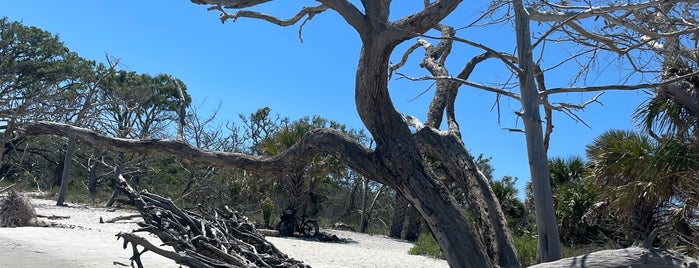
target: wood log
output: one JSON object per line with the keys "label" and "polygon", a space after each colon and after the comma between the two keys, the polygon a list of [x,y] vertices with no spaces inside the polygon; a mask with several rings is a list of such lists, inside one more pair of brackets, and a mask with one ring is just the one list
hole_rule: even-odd
{"label": "wood log", "polygon": [[599,251],[579,256],[567,258],[552,262],[537,264],[529,268],[573,268],[577,267],[581,268],[585,267],[608,268],[616,267],[659,268],[699,268],[699,260],[685,256],[675,251],[656,248],[632,247],[620,249]]}

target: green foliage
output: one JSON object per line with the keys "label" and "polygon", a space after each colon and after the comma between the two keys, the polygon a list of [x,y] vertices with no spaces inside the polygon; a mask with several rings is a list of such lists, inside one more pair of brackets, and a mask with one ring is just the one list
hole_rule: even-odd
{"label": "green foliage", "polygon": [[[5,20],[0,20],[0,110],[6,117],[16,112],[26,118],[75,123],[113,137],[142,139],[157,138],[172,138],[180,105],[191,105],[191,99],[183,82],[166,74],[153,75],[114,69],[81,58],[63,45],[58,37],[40,29]],[[162,154],[122,153],[91,148],[79,143],[73,157],[68,200],[87,201],[109,195],[114,183],[113,165],[120,165],[123,174],[133,187],[170,197],[185,208],[204,203],[212,206],[227,205],[267,222],[273,222],[275,209],[287,206],[295,199],[307,205],[306,215],[322,217],[331,224],[336,221],[359,222],[356,203],[362,198],[357,190],[362,178],[337,159],[329,156],[317,156],[304,166],[278,177],[238,170],[188,165],[178,158]],[[203,149],[242,152],[258,155],[274,155],[282,152],[295,144],[310,131],[317,128],[332,128],[370,147],[370,138],[361,131],[347,129],[345,125],[316,116],[301,118],[297,120],[272,115],[268,106],[246,116],[240,116],[243,123],[242,129],[229,122],[223,127],[210,125],[214,118],[200,118],[194,113],[186,116],[187,123],[183,133],[187,142]],[[66,140],[58,137],[26,137],[9,132],[0,134],[4,148],[0,169],[0,177],[23,186],[51,192],[60,180]],[[391,201],[388,194],[379,194],[380,184],[371,181],[366,188],[369,199],[376,197],[376,204],[371,212],[370,230],[383,233],[390,218]],[[84,103],[90,103],[85,119],[77,123],[76,118]],[[184,104],[179,96],[178,87],[184,91]],[[88,194],[87,187],[98,190],[93,196]],[[90,181],[91,167],[95,167],[94,181]],[[9,117],[0,118],[4,125],[8,125]],[[16,102],[2,103],[10,98]],[[262,207],[259,200],[264,200]]]}
{"label": "green foliage", "polygon": [[37,119],[63,121],[70,116],[69,112],[81,103],[80,93],[85,90],[84,82],[94,78],[94,62],[83,59],[65,47],[58,37],[38,28],[25,26],[18,22],[11,22],[5,17],[0,19],[0,109],[4,116],[13,115],[20,115],[26,119]]}
{"label": "green foliage", "polygon": [[[558,157],[549,159],[549,172],[555,212],[559,227],[559,232],[562,243],[570,245],[593,243],[604,243],[608,241],[598,241],[600,237],[604,237],[603,233],[614,233],[615,231],[606,229],[601,226],[597,226],[588,222],[584,217],[593,207],[598,201],[598,196],[596,188],[585,176],[587,172],[587,165],[581,157],[576,156],[572,156],[567,158],[562,158]],[[526,205],[529,210],[533,212],[533,200],[531,183],[528,183],[526,189]],[[605,218],[600,220],[601,223],[610,219]],[[610,226],[611,229],[615,229],[617,227]]]}
{"label": "green foliage", "polygon": [[[655,94],[637,107],[634,113],[633,118],[638,124],[642,131],[656,137],[659,136],[667,136],[676,138],[683,141],[692,141],[696,142],[699,137],[699,115],[695,114],[681,103],[676,102],[664,92],[661,90],[653,89]],[[663,72],[662,79],[666,80],[689,74],[697,71],[697,66],[680,58],[673,59],[669,58],[663,64]],[[694,89],[699,88],[699,76],[694,75],[685,79]]]}
{"label": "green foliage", "polygon": [[428,232],[422,232],[419,236],[414,246],[409,250],[409,254],[416,255],[422,255],[434,257],[443,259],[445,258],[440,246],[432,234]]}
{"label": "green foliage", "polygon": [[142,139],[162,136],[165,126],[170,122],[175,120],[181,101],[177,87],[182,89],[185,99],[185,105],[190,105],[191,97],[187,92],[183,82],[163,73],[155,76],[120,70],[109,76],[102,82],[98,99],[104,103],[102,114],[107,118],[111,120],[109,124],[101,124],[101,130],[117,137],[128,138],[138,138]]}
{"label": "green foliage", "polygon": [[271,220],[272,212],[274,211],[275,207],[274,202],[268,197],[266,197],[261,203],[261,208],[263,215],[263,219],[265,227],[269,228],[271,225]]}
{"label": "green foliage", "polygon": [[597,196],[594,190],[583,181],[570,181],[558,185],[553,193],[554,203],[554,207],[559,224],[559,231],[562,242],[570,245],[578,243],[588,243],[590,238],[599,230],[585,221],[584,217],[596,202]]}
{"label": "green foliage", "polygon": [[491,182],[492,189],[496,197],[498,198],[501,208],[507,219],[508,225],[513,234],[520,234],[530,227],[532,223],[524,203],[518,198],[518,190],[516,187],[517,178],[506,176],[500,180]]}
{"label": "green foliage", "polygon": [[517,235],[513,237],[514,243],[517,250],[518,258],[520,262],[524,267],[536,264],[537,262],[537,247],[538,243],[537,238],[529,235]]}
{"label": "green foliage", "polygon": [[692,241],[697,237],[697,233],[684,228],[675,228],[682,222],[693,222],[698,218],[695,210],[685,208],[694,207],[699,203],[695,189],[698,183],[696,170],[699,170],[699,149],[685,142],[672,139],[651,140],[648,136],[628,131],[613,130],[600,135],[586,150],[593,166],[592,173],[595,183],[607,204],[606,209],[623,219],[628,224],[624,227],[632,233],[631,241],[645,238],[655,227],[661,227],[660,238],[671,246],[677,242],[674,237],[683,237],[683,241]]}

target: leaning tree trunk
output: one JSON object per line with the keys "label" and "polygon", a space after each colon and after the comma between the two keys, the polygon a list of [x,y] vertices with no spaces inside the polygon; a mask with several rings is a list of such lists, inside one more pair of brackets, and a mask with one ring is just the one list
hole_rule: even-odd
{"label": "leaning tree trunk", "polygon": [[67,145],[66,152],[65,152],[61,179],[61,183],[56,205],[60,206],[64,205],[65,198],[69,181],[69,176],[71,171],[72,163],[72,159],[75,151],[76,143],[74,139],[69,139]]}
{"label": "leaning tree trunk", "polygon": [[383,32],[379,31],[369,36],[362,36],[363,44],[357,72],[355,100],[360,117],[376,140],[375,161],[386,170],[377,174],[365,174],[369,177],[389,177],[393,188],[408,199],[416,208],[426,221],[452,267],[492,267],[493,264],[486,253],[482,242],[475,234],[475,230],[461,208],[445,186],[437,180],[435,176],[426,166],[407,125],[392,104],[387,88],[389,57],[396,44],[387,44]]}
{"label": "leaning tree trunk", "polygon": [[[517,267],[521,266],[518,259],[514,241],[507,225],[507,221],[487,178],[480,172],[462,140],[460,127],[455,117],[455,103],[457,94],[462,83],[450,80],[442,79],[436,81],[436,88],[434,96],[430,104],[426,121],[423,126],[416,118],[406,115],[406,120],[417,129],[416,138],[420,147],[421,154],[439,161],[440,165],[435,167],[442,181],[448,185],[455,183],[464,194],[469,209],[479,231],[479,236],[486,246],[486,251],[491,259],[502,267]],[[425,55],[420,65],[436,77],[452,77],[444,64],[452,49],[455,32],[453,27],[439,24],[436,28],[442,33],[442,38],[435,47],[424,41],[418,41],[417,45],[421,45],[425,50]],[[488,52],[472,58],[457,76],[460,79],[467,80],[477,64],[497,54]],[[447,131],[439,130],[446,113]],[[393,66],[399,67],[401,63]]]}

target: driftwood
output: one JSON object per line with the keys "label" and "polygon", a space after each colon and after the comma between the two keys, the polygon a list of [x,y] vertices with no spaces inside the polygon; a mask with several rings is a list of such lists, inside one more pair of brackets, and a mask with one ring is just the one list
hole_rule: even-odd
{"label": "driftwood", "polygon": [[[179,208],[168,199],[146,192],[137,192],[130,187],[117,168],[116,172],[120,191],[126,194],[137,208],[144,220],[139,229],[133,232],[149,232],[160,238],[164,245],[171,246],[175,251],[166,250],[154,245],[147,240],[133,233],[120,233],[116,235],[118,239],[123,239],[125,250],[130,243],[133,251],[132,264],[143,267],[140,257],[143,253],[150,251],[174,261],[179,264],[191,267],[311,267],[299,261],[288,257],[265,239],[246,218],[235,211],[226,208],[222,210],[199,208],[199,213],[185,211]],[[139,251],[136,246],[141,246],[145,250]]]}
{"label": "driftwood", "polygon": [[0,189],[0,194],[5,192],[13,188],[16,184],[14,183],[4,188]]}
{"label": "driftwood", "polygon": [[562,259],[554,262],[544,263],[528,267],[531,268],[552,268],[599,267],[603,268],[608,267],[621,267],[676,268],[699,268],[697,260],[680,254],[677,252],[663,249],[640,247],[631,247],[620,249],[599,251],[584,255]]}
{"label": "driftwood", "polygon": [[131,214],[133,215],[128,215],[118,216],[111,219],[105,220],[103,220],[100,216],[100,223],[114,223],[118,221],[129,220],[130,220],[142,217],[141,216],[140,214]]}

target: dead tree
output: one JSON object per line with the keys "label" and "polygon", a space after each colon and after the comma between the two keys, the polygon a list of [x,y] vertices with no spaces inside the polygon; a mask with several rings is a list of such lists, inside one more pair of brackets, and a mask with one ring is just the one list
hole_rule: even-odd
{"label": "dead tree", "polygon": [[[148,232],[156,235],[164,244],[173,248],[174,252],[159,247],[134,233],[120,233],[115,236],[124,241],[124,248],[131,244],[133,252],[132,261],[139,267],[144,267],[140,257],[143,253],[150,251],[184,265],[191,267],[309,267],[300,261],[290,258],[265,239],[246,218],[237,212],[225,207],[221,209],[199,207],[199,213],[182,210],[168,199],[146,192],[136,192],[125,180],[118,167],[114,170],[117,176],[119,190],[128,196],[130,201],[138,210],[144,222],[140,224],[141,228],[133,232]],[[145,250],[139,251],[136,246],[141,246]]]}
{"label": "dead tree", "polygon": [[[484,241],[445,185],[439,179],[436,170],[425,161],[424,155],[432,155],[441,162],[448,174],[466,182],[465,176],[479,173],[460,138],[460,132],[453,116],[449,118],[450,128],[446,132],[430,125],[412,133],[405,116],[396,110],[388,90],[389,71],[389,59],[396,46],[421,34],[436,26],[460,4],[462,0],[438,0],[428,4],[425,8],[411,15],[395,20],[389,20],[391,0],[361,1],[362,8],[343,0],[320,0],[318,5],[301,9],[297,15],[288,20],[280,19],[256,11],[242,10],[230,14],[226,11],[253,7],[269,0],[241,1],[196,0],[195,3],[211,5],[211,9],[221,12],[221,19],[225,21],[244,17],[260,19],[279,25],[286,26],[310,19],[321,12],[332,10],[337,13],[352,27],[357,31],[362,42],[362,47],[358,62],[355,84],[355,96],[356,108],[363,123],[376,142],[375,149],[368,148],[336,131],[328,129],[319,129],[310,132],[294,146],[276,156],[260,157],[231,153],[204,151],[181,142],[169,140],[131,140],[110,138],[93,132],[61,124],[42,122],[27,124],[25,128],[28,134],[56,134],[78,139],[91,145],[132,152],[160,152],[173,153],[190,163],[240,168],[260,172],[277,173],[292,170],[320,154],[333,155],[364,176],[389,186],[408,199],[422,215],[441,247],[450,265],[457,267],[520,267],[513,244],[505,239],[510,235],[497,235],[493,232],[488,232],[488,237],[495,238]],[[488,199],[475,202],[494,212],[499,208],[495,199],[488,196],[479,180],[468,183],[472,190],[485,193],[482,197]],[[479,227],[492,224],[491,220],[484,220]],[[502,213],[489,213],[490,217],[499,217]],[[508,231],[506,227],[490,229]]]}

